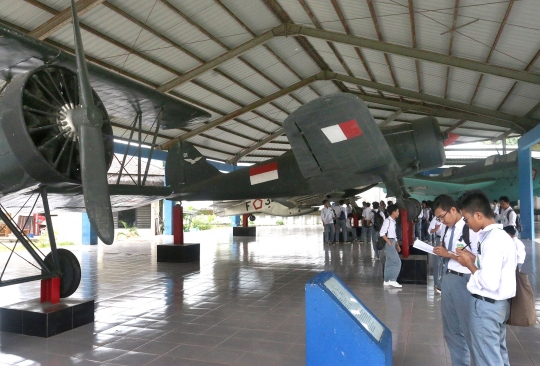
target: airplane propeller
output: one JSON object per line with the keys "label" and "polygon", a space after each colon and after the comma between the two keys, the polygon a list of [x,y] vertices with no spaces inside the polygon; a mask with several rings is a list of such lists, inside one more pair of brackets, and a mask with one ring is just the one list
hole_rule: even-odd
{"label": "airplane propeller", "polygon": [[79,107],[68,111],[68,118],[76,129],[80,145],[81,176],[85,205],[89,220],[92,226],[96,231],[99,238],[106,244],[112,244],[114,237],[114,226],[107,177],[108,165],[105,158],[105,151],[102,133],[103,117],[99,109],[94,103],[93,95],[89,80],[76,7],[75,0],[71,0],[77,68],[80,103]]}

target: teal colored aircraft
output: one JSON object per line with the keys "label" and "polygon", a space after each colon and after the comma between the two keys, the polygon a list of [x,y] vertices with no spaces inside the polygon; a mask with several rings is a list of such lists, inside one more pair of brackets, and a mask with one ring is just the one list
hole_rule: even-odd
{"label": "teal colored aircraft", "polygon": [[[519,200],[519,187],[517,151],[506,155],[494,155],[482,160],[460,167],[451,167],[446,169],[440,174],[436,176],[429,176],[418,174],[404,178],[405,186],[413,198],[420,200],[432,200],[440,194],[447,194],[456,198],[468,190],[477,189],[484,191],[491,200],[504,196],[508,196],[511,202]],[[540,169],[540,159],[532,159],[533,194],[540,197],[540,177],[537,177],[537,173]]]}

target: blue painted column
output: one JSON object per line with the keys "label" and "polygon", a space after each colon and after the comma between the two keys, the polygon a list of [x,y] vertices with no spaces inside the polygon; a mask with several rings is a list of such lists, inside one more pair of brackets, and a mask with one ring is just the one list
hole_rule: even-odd
{"label": "blue painted column", "polygon": [[532,169],[531,151],[529,147],[524,149],[518,148],[519,187],[520,207],[520,216],[523,228],[521,234],[521,239],[529,239],[534,240],[534,219],[533,192]]}
{"label": "blue painted column", "polygon": [[232,227],[236,227],[240,226],[240,216],[236,215],[238,216],[231,216],[230,218]]}
{"label": "blue painted column", "polygon": [[82,213],[82,244],[85,245],[97,245],[98,243],[98,239],[96,231],[93,229],[90,223],[88,216],[86,212]]}
{"label": "blue painted column", "polygon": [[173,212],[174,202],[166,199],[164,199],[163,209],[164,223],[164,235],[173,235]]}

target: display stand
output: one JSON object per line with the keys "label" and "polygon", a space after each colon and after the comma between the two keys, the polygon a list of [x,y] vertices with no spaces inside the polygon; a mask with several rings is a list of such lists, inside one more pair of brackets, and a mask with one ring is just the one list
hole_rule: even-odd
{"label": "display stand", "polygon": [[392,336],[391,332],[341,281],[330,272],[323,272],[309,280],[305,287],[306,301],[306,364],[310,366],[315,365],[339,365],[392,366]]}
{"label": "display stand", "polygon": [[173,224],[174,244],[161,244],[157,245],[157,262],[170,262],[181,263],[200,260],[200,243],[184,243],[184,237],[183,232],[184,228],[183,223],[183,209],[181,205],[175,205],[173,209]]}
{"label": "display stand", "polygon": [[94,322],[94,300],[62,299],[59,303],[42,302],[38,299],[33,299],[0,308],[0,331],[40,337],[50,337],[63,332]]}

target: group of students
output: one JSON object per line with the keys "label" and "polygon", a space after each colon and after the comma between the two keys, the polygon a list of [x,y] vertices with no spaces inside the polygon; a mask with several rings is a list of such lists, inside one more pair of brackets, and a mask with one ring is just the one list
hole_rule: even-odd
{"label": "group of students", "polygon": [[450,352],[452,365],[470,365],[472,359],[477,366],[488,366],[509,365],[508,351],[506,345],[506,324],[509,314],[511,298],[515,296],[516,288],[516,270],[525,258],[524,244],[515,237],[515,227],[497,223],[494,210],[485,194],[477,189],[466,193],[456,202],[448,195],[440,195],[434,201],[432,206],[437,224],[434,229],[438,236],[441,244],[434,247],[434,253],[442,259],[441,298],[441,309],[444,337]]}

